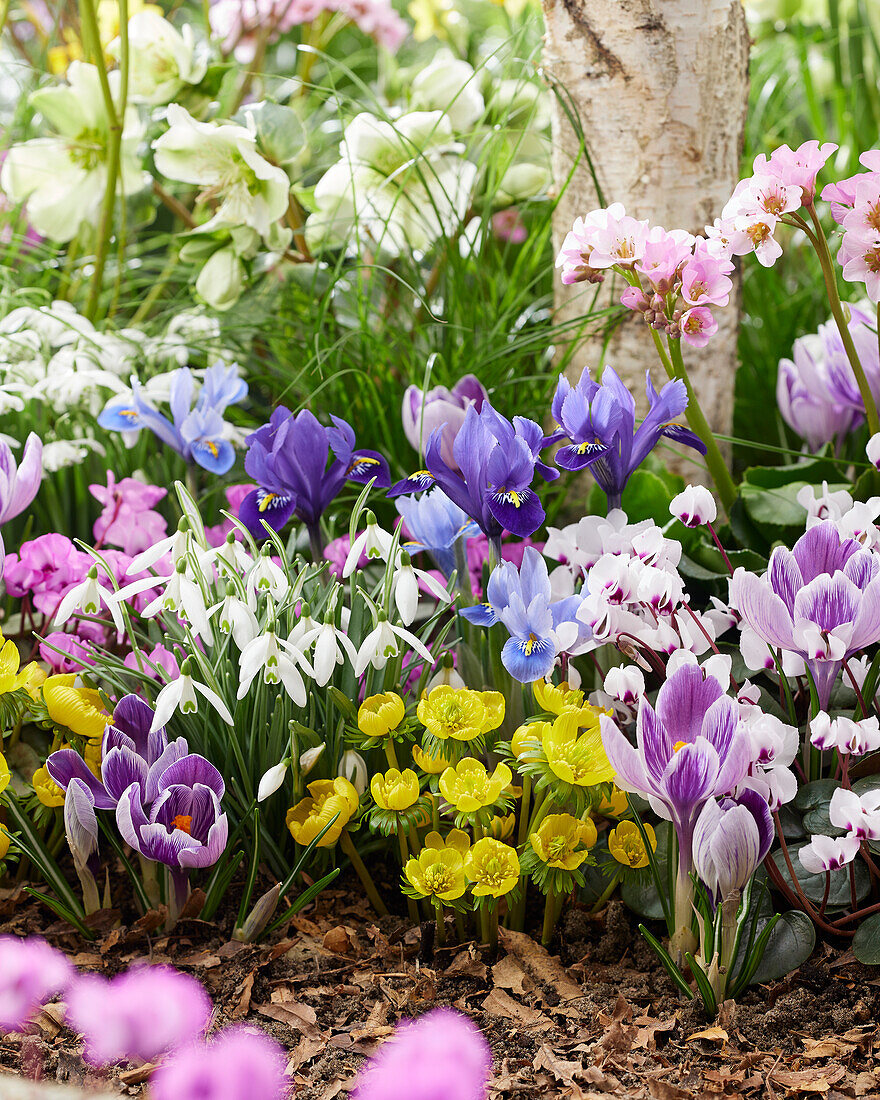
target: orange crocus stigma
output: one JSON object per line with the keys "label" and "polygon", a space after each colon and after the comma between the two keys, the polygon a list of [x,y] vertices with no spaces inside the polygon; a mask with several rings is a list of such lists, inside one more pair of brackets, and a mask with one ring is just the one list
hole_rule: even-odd
{"label": "orange crocus stigma", "polygon": [[186,833],[191,835],[192,820],[192,816],[188,815],[177,815],[172,820],[171,824],[173,829],[178,829]]}

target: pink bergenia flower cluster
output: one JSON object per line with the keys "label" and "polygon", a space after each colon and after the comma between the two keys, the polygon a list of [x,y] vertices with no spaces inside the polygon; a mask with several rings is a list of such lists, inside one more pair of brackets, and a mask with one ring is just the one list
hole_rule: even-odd
{"label": "pink bergenia flower cluster", "polygon": [[210,13],[211,32],[222,38],[224,52],[233,52],[238,61],[245,63],[253,61],[259,36],[269,25],[271,42],[294,27],[312,21],[325,12],[340,12],[381,45],[391,50],[396,50],[407,35],[407,25],[394,10],[389,0],[214,0]]}
{"label": "pink bergenia flower cluster", "polygon": [[823,189],[821,198],[830,202],[833,219],[843,227],[843,238],[837,256],[845,281],[865,283],[867,296],[875,303],[880,302],[880,150],[871,150],[860,155],[860,163],[868,170],[834,184],[829,184]]}
{"label": "pink bergenia flower cluster", "polygon": [[729,275],[734,268],[728,255],[720,254],[708,241],[681,230],[668,230],[628,216],[622,204],[615,203],[606,209],[592,212],[585,218],[578,218],[564,241],[555,265],[562,269],[562,283],[601,282],[607,269],[619,270],[630,283],[620,301],[630,309],[641,312],[648,325],[695,347],[704,347],[719,328],[711,308],[727,305],[732,285]]}

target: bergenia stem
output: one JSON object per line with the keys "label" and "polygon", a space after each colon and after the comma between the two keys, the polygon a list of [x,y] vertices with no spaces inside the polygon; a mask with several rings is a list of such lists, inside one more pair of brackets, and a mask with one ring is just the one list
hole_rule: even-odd
{"label": "bergenia stem", "polygon": [[120,102],[118,106],[114,104],[104,61],[94,0],[81,0],[82,18],[95,45],[97,70],[108,121],[108,136],[106,188],[100,218],[95,263],[85,314],[89,320],[94,320],[98,307],[109,245],[112,234],[121,156],[122,135],[126,108],[129,63],[128,0],[119,0],[120,60]]}
{"label": "bergenia stem", "polygon": [[683,359],[679,339],[668,339],[669,354],[674,370],[674,377],[681,379],[686,386],[688,397],[686,416],[691,429],[696,433],[707,447],[705,460],[716,487],[723,507],[728,514],[737,496],[736,487],[701,407],[688,375]]}
{"label": "bergenia stem", "polygon": [[880,432],[880,422],[875,401],[851,335],[838,291],[834,267],[828,243],[814,204],[810,203],[806,208],[815,229],[815,237],[814,242],[822,270],[833,317],[839,331],[847,356],[852,367],[864,406],[870,435],[874,435]]}

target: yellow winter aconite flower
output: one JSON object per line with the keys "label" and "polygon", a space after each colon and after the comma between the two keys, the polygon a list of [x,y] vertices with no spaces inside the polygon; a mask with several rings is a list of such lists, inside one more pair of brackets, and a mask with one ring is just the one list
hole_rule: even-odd
{"label": "yellow winter aconite flower", "polygon": [[351,782],[341,776],[331,780],[317,780],[308,785],[309,797],[304,798],[287,812],[286,823],[291,834],[296,842],[305,846],[313,841],[338,812],[338,818],[318,843],[318,847],[329,847],[336,843],[343,829],[358,808],[359,798],[357,791]]}
{"label": "yellow winter aconite flower", "polygon": [[450,761],[445,758],[442,754],[431,755],[415,744],[412,750],[413,759],[415,764],[423,771],[431,775],[439,775],[450,766]]}
{"label": "yellow winter aconite flower", "polygon": [[452,847],[436,848],[425,847],[420,853],[418,857],[409,859],[405,867],[405,876],[413,889],[423,896],[437,899],[441,901],[454,901],[464,894],[466,887],[462,854]]}
{"label": "yellow winter aconite flower", "polygon": [[432,831],[427,834],[424,841],[425,848],[442,849],[452,849],[458,852],[463,858],[470,846],[470,837],[466,831],[458,829],[453,829],[444,837],[436,831]]}
{"label": "yellow winter aconite flower", "polygon": [[506,840],[511,836],[515,828],[516,818],[514,812],[505,816],[499,815],[493,816],[488,826],[488,831],[491,836],[499,840]]}
{"label": "yellow winter aconite flower", "polygon": [[508,893],[516,886],[520,873],[520,864],[516,850],[510,846],[491,837],[485,837],[472,846],[465,857],[465,873],[473,885],[473,893],[475,897],[490,896],[498,898]]}
{"label": "yellow winter aconite flower", "polygon": [[558,717],[542,735],[542,747],[550,769],[560,779],[575,786],[592,786],[613,779],[615,772],[608,759],[602,743],[599,721],[600,710],[588,706],[577,710],[567,711]]}
{"label": "yellow winter aconite flower", "polygon": [[549,815],[544,818],[537,831],[530,835],[530,844],[540,859],[549,866],[569,871],[575,870],[584,862],[597,839],[597,829],[590,819],[580,820],[567,813]]}
{"label": "yellow winter aconite flower", "polygon": [[452,739],[464,742],[471,741],[498,727],[504,719],[504,696],[497,692],[481,692],[466,688],[454,688],[449,685],[441,684],[422,696],[417,708],[417,717],[429,733],[441,740]]}
{"label": "yellow winter aconite flower", "polygon": [[454,767],[447,768],[440,777],[439,786],[443,797],[461,813],[471,813],[495,803],[512,780],[512,772],[506,764],[500,762],[490,776],[482,762],[474,758],[466,757]]}
{"label": "yellow winter aconite flower", "polygon": [[66,727],[83,738],[100,740],[109,721],[109,716],[104,709],[99,693],[93,689],[75,686],[76,674],[60,674],[48,677],[42,684],[42,693],[50,718],[57,724]]}
{"label": "yellow winter aconite flower", "polygon": [[511,740],[511,751],[518,760],[525,751],[541,742],[545,730],[550,729],[550,723],[544,722],[531,722],[518,727]]}
{"label": "yellow winter aconite flower", "polygon": [[405,706],[401,697],[392,691],[367,697],[358,709],[358,727],[365,736],[376,738],[384,738],[400,724],[405,715]]}
{"label": "yellow winter aconite flower", "polygon": [[627,811],[629,806],[626,792],[620,790],[616,785],[612,785],[612,790],[610,796],[602,798],[594,810],[606,817],[619,817]]}
{"label": "yellow winter aconite flower", "polygon": [[575,708],[579,708],[583,705],[584,695],[582,691],[573,688],[565,681],[557,686],[544,680],[539,680],[532,684],[533,693],[538,704],[543,710],[559,716],[563,711]]}
{"label": "yellow winter aconite flower", "polygon": [[3,826],[0,824],[0,860],[3,860],[7,854],[10,846],[10,839]]}
{"label": "yellow winter aconite flower", "polygon": [[[61,33],[65,44],[52,46],[48,51],[48,60],[50,71],[54,74],[59,75],[65,73],[71,61],[84,59],[83,45],[73,27],[61,27]],[[97,19],[102,49],[106,49],[120,34],[120,16],[118,0],[99,0],[97,7]],[[128,7],[129,18],[139,12],[148,11],[160,16],[164,15],[162,8],[158,5],[145,2],[145,0],[129,0]],[[36,19],[31,19],[39,34],[43,29],[41,23]],[[28,5],[23,5],[26,12]]]}
{"label": "yellow winter aconite flower", "polygon": [[0,794],[4,791],[9,784],[11,779],[11,774],[5,758],[1,752],[0,754]]}
{"label": "yellow winter aconite flower", "polygon": [[418,776],[410,768],[403,771],[393,768],[384,773],[377,773],[372,777],[370,788],[373,799],[381,809],[399,812],[407,809],[418,800],[420,793]]}
{"label": "yellow winter aconite flower", "polygon": [[52,779],[45,766],[36,770],[31,780],[39,801],[44,805],[51,808],[63,806],[65,798],[65,793]]}
{"label": "yellow winter aconite flower", "polygon": [[454,0],[411,0],[407,8],[410,18],[414,21],[413,36],[417,42],[422,42],[432,37],[447,38],[449,26],[462,21],[461,15],[456,11]]}
{"label": "yellow winter aconite flower", "polygon": [[31,662],[24,667],[20,669],[20,655],[17,645],[11,640],[4,640],[1,632],[0,635],[0,690],[0,694],[6,694],[24,688],[32,697],[36,689],[46,678],[46,672],[35,662]]}
{"label": "yellow winter aconite flower", "polygon": [[[646,867],[649,862],[648,854],[642,836],[636,823],[631,821],[623,821],[612,830],[608,837],[608,844],[609,852],[617,862],[634,869]],[[645,824],[644,828],[653,852],[656,851],[656,836],[654,830],[650,824]]]}

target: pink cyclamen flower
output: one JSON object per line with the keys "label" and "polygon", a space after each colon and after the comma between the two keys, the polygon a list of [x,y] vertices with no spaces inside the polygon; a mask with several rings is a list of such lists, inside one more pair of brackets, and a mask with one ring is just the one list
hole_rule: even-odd
{"label": "pink cyclamen flower", "polygon": [[283,1048],[262,1031],[241,1026],[221,1030],[208,1044],[195,1044],[181,1049],[164,1061],[151,1077],[150,1090],[152,1100],[286,1100],[291,1094],[291,1085],[285,1074],[286,1060]]}
{"label": "pink cyclamen flower", "polygon": [[143,671],[145,675],[161,682],[167,682],[178,678],[180,674],[179,666],[174,653],[160,644],[149,651],[143,651],[144,660],[139,662],[138,657],[133,651],[127,654],[124,660],[125,666],[137,671]]}
{"label": "pink cyclamen flower", "polygon": [[39,937],[20,938],[13,936],[1,936],[0,941],[0,1033],[23,1030],[36,1013],[52,996],[66,988],[74,972],[64,956]]}
{"label": "pink cyclamen flower", "polygon": [[8,593],[18,599],[28,595],[38,611],[45,615],[53,615],[67,590],[84,579],[93,562],[91,556],[78,550],[69,538],[59,533],[48,533],[21,544],[18,554],[8,554],[4,570],[4,579]]}
{"label": "pink cyclamen flower", "polygon": [[769,175],[774,176],[787,186],[796,186],[801,188],[802,205],[810,205],[815,198],[816,177],[832,154],[838,149],[838,145],[831,143],[820,144],[816,139],[804,143],[794,151],[786,144],[775,149],[768,159],[763,153],[757,156],[753,165],[755,175]]}
{"label": "pink cyclamen flower", "polygon": [[522,244],[528,238],[528,231],[520,211],[515,207],[510,207],[492,214],[491,223],[492,231],[497,239],[515,244]]}
{"label": "pink cyclamen flower", "polygon": [[106,641],[105,632],[96,624],[84,619],[76,625],[85,628],[98,627],[100,638],[88,637],[89,630],[79,630],[75,633],[68,633],[61,630],[48,633],[39,645],[40,657],[57,673],[76,673],[81,671],[84,665],[90,666],[95,664],[95,641],[103,645]]}
{"label": "pink cyclamen flower", "polygon": [[126,554],[132,557],[155,544],[167,535],[167,521],[158,513],[153,510],[154,506],[168,494],[166,489],[144,483],[134,478],[124,478],[117,483],[114,473],[108,469],[106,485],[93,484],[89,486],[90,493],[103,505],[103,510],[93,526],[93,534],[98,543],[121,547]]}
{"label": "pink cyclamen flower", "polygon": [[134,968],[109,980],[94,974],[81,975],[72,983],[67,996],[68,1017],[71,1027],[85,1037],[84,1059],[94,1066],[105,1066],[136,1059],[151,1062],[163,1054],[193,1041],[206,1030],[212,1015],[211,1001],[203,986],[193,977],[166,966],[146,966]]}
{"label": "pink cyclamen flower", "polygon": [[841,753],[848,753],[857,756],[880,748],[880,725],[876,715],[858,722],[841,715],[833,719],[824,711],[820,711],[810,722],[810,738],[813,745],[821,750],[835,750]]}
{"label": "pink cyclamen flower", "polygon": [[681,340],[693,347],[701,348],[707,345],[711,337],[717,333],[719,326],[717,321],[709,308],[702,306],[694,306],[683,313],[680,319]]}
{"label": "pink cyclamen flower", "polygon": [[450,1009],[442,1008],[431,1011],[417,1020],[401,1024],[392,1039],[386,1042],[359,1077],[352,1100],[484,1100],[487,1094],[492,1062],[488,1045],[477,1027],[464,1016]]}

